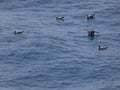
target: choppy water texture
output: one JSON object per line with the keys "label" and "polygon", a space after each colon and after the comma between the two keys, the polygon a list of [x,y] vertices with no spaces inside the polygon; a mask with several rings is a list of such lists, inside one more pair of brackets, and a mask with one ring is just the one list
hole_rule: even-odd
{"label": "choppy water texture", "polygon": [[[120,0],[0,0],[0,90],[120,90]],[[93,29],[99,33],[91,40],[87,35],[87,29]],[[87,21],[86,14],[96,13],[95,19]],[[108,50],[99,51],[96,45],[108,46]],[[56,16],[65,16],[64,21],[56,21]],[[24,30],[24,33],[20,35],[15,35],[14,32],[16,30]]]}

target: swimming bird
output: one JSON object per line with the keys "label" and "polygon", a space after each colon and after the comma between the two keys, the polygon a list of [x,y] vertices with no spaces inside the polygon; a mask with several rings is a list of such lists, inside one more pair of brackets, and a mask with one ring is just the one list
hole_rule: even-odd
{"label": "swimming bird", "polygon": [[95,14],[89,14],[91,15],[87,15],[87,19],[90,20],[88,19],[93,19],[95,16]]}
{"label": "swimming bird", "polygon": [[104,50],[108,48],[107,46],[101,47],[103,46],[98,45],[98,50]]}
{"label": "swimming bird", "polygon": [[15,34],[21,34],[25,31],[14,31]]}
{"label": "swimming bird", "polygon": [[58,16],[57,15],[56,20],[64,20],[64,16]]}
{"label": "swimming bird", "polygon": [[88,36],[93,37],[95,36],[95,33],[99,33],[93,30],[89,30],[88,32]]}

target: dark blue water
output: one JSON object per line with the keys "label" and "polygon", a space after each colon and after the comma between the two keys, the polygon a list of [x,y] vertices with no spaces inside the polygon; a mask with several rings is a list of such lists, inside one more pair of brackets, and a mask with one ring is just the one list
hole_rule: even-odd
{"label": "dark blue water", "polygon": [[[120,0],[0,0],[0,90],[120,90]],[[99,32],[92,40],[87,36],[87,32],[89,29],[93,29],[98,32]],[[96,17],[92,20],[86,21],[86,14],[96,13]],[[108,49],[101,51],[98,50],[97,45],[108,46]],[[65,17],[64,21],[56,21],[55,16],[63,16]],[[23,29],[24,33],[20,35],[15,35],[14,31]]]}

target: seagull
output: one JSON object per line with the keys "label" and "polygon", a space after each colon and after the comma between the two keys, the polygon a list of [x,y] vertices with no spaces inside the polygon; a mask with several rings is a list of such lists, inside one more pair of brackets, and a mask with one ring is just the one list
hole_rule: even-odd
{"label": "seagull", "polygon": [[87,15],[87,19],[90,20],[88,19],[93,19],[95,16],[95,14],[89,14],[91,15]]}
{"label": "seagull", "polygon": [[95,33],[99,33],[93,30],[89,30],[88,32],[88,36],[93,37],[95,36]]}
{"label": "seagull", "polygon": [[64,20],[64,16],[58,16],[57,15],[56,20]]}
{"label": "seagull", "polygon": [[15,34],[21,34],[25,31],[14,31]]}
{"label": "seagull", "polygon": [[99,45],[98,46],[98,50],[104,50],[108,48],[107,46],[103,47]]}

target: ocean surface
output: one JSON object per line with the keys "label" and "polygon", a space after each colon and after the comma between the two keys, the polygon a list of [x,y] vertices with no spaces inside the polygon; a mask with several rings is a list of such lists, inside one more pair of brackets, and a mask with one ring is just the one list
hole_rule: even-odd
{"label": "ocean surface", "polygon": [[[0,0],[0,90],[120,90],[120,0]],[[91,29],[97,31],[96,36],[92,38],[88,37],[87,31]],[[86,15],[92,13],[96,14],[94,19],[88,20],[86,19]],[[98,45],[105,46],[109,48],[105,50],[98,50]],[[56,16],[64,16],[64,21],[60,20],[56,20]],[[13,34],[16,30],[21,31],[19,30],[25,31],[21,34]]]}

